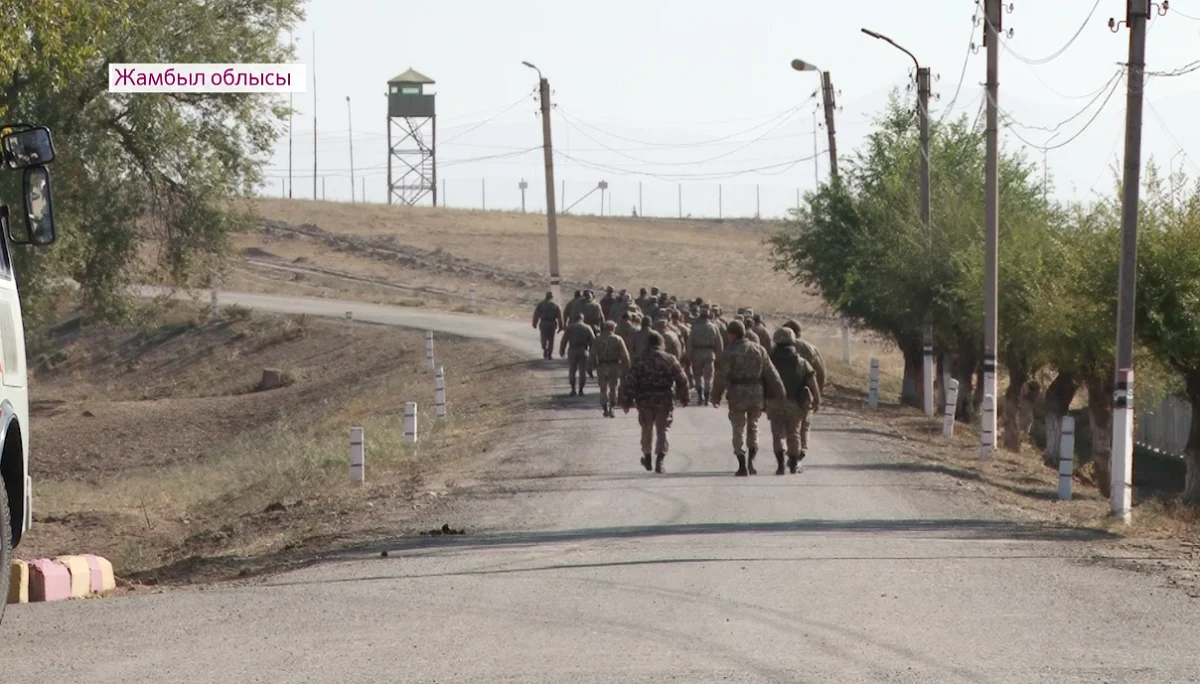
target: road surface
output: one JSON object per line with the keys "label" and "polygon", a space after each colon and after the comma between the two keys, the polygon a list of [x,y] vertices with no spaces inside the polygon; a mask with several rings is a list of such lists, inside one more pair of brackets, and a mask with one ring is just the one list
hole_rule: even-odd
{"label": "road surface", "polygon": [[[520,443],[477,485],[439,507],[436,520],[470,528],[464,537],[400,539],[376,549],[246,586],[10,608],[0,665],[4,681],[85,681],[93,683],[256,682],[282,683],[513,682],[586,684],[598,682],[1200,682],[1200,605],[1156,579],[1088,562],[1086,534],[1005,520],[948,478],[888,454],[888,437],[837,411],[817,415],[808,467],[802,475],[775,477],[768,452],[757,477],[736,479],[724,411],[695,407],[677,411],[667,475],[653,476],[639,468],[635,418],[603,419],[592,398],[564,400],[565,370],[540,371],[536,381],[549,400],[528,422],[551,433]],[[537,356],[536,334],[525,324],[353,303],[228,294],[222,299],[269,311],[340,316],[348,309],[360,320],[490,337]]]}

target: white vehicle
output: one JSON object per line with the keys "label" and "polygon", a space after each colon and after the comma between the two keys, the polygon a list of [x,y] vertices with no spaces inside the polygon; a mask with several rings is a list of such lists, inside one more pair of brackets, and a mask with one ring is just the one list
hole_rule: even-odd
{"label": "white vehicle", "polygon": [[8,205],[0,204],[0,286],[0,591],[4,591],[4,600],[0,600],[0,620],[2,620],[10,582],[13,548],[17,546],[32,523],[32,483],[28,472],[29,408],[24,334],[20,301],[11,257],[13,245],[46,246],[55,240],[55,229],[51,199],[50,175],[45,165],[53,160],[54,153],[50,130],[21,123],[0,125],[0,131],[8,131],[0,140],[0,172],[21,170],[23,175],[24,217],[20,228],[14,229]]}

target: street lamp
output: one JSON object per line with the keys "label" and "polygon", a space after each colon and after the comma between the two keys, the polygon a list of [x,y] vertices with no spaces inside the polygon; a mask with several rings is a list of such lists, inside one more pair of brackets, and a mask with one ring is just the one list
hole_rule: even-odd
{"label": "street lamp", "polygon": [[[863,33],[874,38],[887,42],[910,57],[917,68],[918,99],[920,138],[920,170],[921,216],[926,235],[928,252],[932,253],[932,239],[930,223],[930,202],[929,135],[928,104],[930,92],[930,73],[928,67],[922,67],[914,54],[885,35],[863,28]],[[932,311],[926,313],[923,334],[923,402],[926,415],[932,417],[934,413],[933,378],[933,348]]]}
{"label": "street lamp", "polygon": [[547,217],[550,273],[550,290],[557,301],[561,299],[556,216],[553,159],[550,113],[550,89],[548,81],[537,67],[528,61],[522,61],[522,64],[536,71],[539,79],[540,104],[543,130]]}

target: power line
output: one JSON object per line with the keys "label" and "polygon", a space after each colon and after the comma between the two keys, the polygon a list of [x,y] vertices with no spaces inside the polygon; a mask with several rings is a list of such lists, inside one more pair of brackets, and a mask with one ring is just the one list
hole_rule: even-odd
{"label": "power line", "polygon": [[1091,118],[1077,133],[1067,140],[1059,144],[1051,146],[1045,145],[1038,145],[1030,142],[1018,133],[1010,126],[1008,130],[1017,138],[1027,145],[1043,152],[1061,148],[1071,143],[1083,134],[1092,124],[1105,109],[1113,94],[1123,79],[1116,79],[1113,85],[1104,101]]}
{"label": "power line", "polygon": [[1169,71],[1145,71],[1146,77],[1172,78],[1187,75],[1196,71],[1200,70],[1200,60],[1196,60],[1176,69]]}
{"label": "power line", "polygon": [[946,120],[956,104],[959,95],[964,82],[970,58],[975,51],[974,41],[973,39],[978,20],[978,7],[972,18],[972,23],[967,50],[964,58],[959,80],[953,97],[937,123],[939,125]]}
{"label": "power line", "polygon": [[1169,138],[1176,146],[1177,150],[1182,151],[1185,159],[1200,174],[1200,169],[1187,153],[1183,146],[1176,137],[1152,103],[1148,98],[1144,98],[1144,101],[1149,108],[1152,114]]}
{"label": "power line", "polygon": [[[1001,114],[1008,119],[1008,124],[1029,130],[1038,130],[1050,133],[1056,133],[1065,125],[1081,116],[1086,112],[1100,99],[1100,95],[1098,94],[1080,110],[1070,117],[1060,122],[1052,128],[1043,127],[1024,124],[1020,122],[1008,111],[1001,109]],[[1118,70],[1110,77],[1109,82],[1105,84],[1105,88],[1109,88],[1108,96],[1110,97],[1117,83],[1122,79],[1123,73]]]}
{"label": "power line", "polygon": [[666,181],[675,181],[696,179],[705,180],[717,180],[735,177],[751,173],[760,173],[760,175],[778,175],[786,172],[797,165],[818,157],[825,152],[775,164],[746,169],[732,171],[689,174],[661,174],[613,166],[577,158],[555,150],[556,155],[568,160],[590,168],[625,175],[644,176]]}
{"label": "power line", "polygon": [[804,107],[808,100],[785,114],[788,114],[772,127],[757,137],[745,142],[738,147],[718,155],[706,159],[694,160],[683,162],[659,162],[643,159],[626,154],[599,141],[577,126],[573,117],[560,109],[559,114],[563,117],[565,122],[585,137],[609,151],[639,163],[661,166],[686,166],[709,163],[732,155],[758,142],[790,120],[791,116]]}
{"label": "power line", "polygon": [[681,143],[665,143],[635,139],[615,134],[581,120],[561,107],[556,105],[554,109],[567,116],[571,116],[579,123],[601,134],[617,139],[642,145],[646,145],[658,148],[673,148],[688,147],[728,140],[751,133],[773,123],[782,116],[790,115],[802,107],[810,100],[816,98],[816,91],[805,102],[798,106],[784,111],[763,122],[745,130],[705,141],[697,141]]}
{"label": "power line", "polygon": [[490,117],[472,126],[466,130],[458,134],[440,142],[441,145],[449,144],[458,138],[462,137],[493,121],[514,108],[526,100],[532,94],[532,90],[528,93],[523,95],[509,106]]}
{"label": "power line", "polygon": [[[1002,40],[1000,44],[1012,56],[1019,61],[1032,66],[1037,66],[1047,64],[1062,55],[1069,49],[1082,33],[1093,16],[1101,1],[1097,0],[1091,10],[1078,29],[1071,37],[1064,46],[1055,52],[1045,57],[1033,59],[1027,58],[1008,47],[1007,40]],[[1004,34],[997,27],[996,32],[997,37]]]}

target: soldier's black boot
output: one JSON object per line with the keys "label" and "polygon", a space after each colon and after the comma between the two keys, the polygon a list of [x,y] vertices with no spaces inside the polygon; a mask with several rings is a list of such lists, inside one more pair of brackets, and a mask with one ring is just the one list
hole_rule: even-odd
{"label": "soldier's black boot", "polygon": [[777,468],[776,475],[785,475],[785,454],[781,451],[777,451],[775,454],[777,462]]}
{"label": "soldier's black boot", "polygon": [[665,473],[663,463],[665,458],[665,454],[658,454],[656,459],[655,470],[656,473],[661,474]]}
{"label": "soldier's black boot", "polygon": [[756,475],[757,472],[754,466],[754,460],[757,454],[757,448],[753,448],[749,450],[749,454],[747,462],[748,473],[751,475]]}
{"label": "soldier's black boot", "polygon": [[748,474],[746,461],[746,457],[742,455],[735,454],[739,467],[734,476],[741,477],[746,477]]}
{"label": "soldier's black boot", "polygon": [[788,455],[788,467],[791,473],[794,474],[797,472],[798,465],[800,457],[796,455]]}
{"label": "soldier's black boot", "polygon": [[642,456],[641,463],[647,471],[652,471],[652,466],[651,455],[647,453]]}
{"label": "soldier's black boot", "polygon": [[577,395],[576,384],[574,380],[572,380],[571,383],[571,391],[569,396],[572,397],[576,397]]}
{"label": "soldier's black boot", "polygon": [[580,378],[579,385],[579,393],[578,391],[579,396],[584,396],[584,388],[586,384],[586,376]]}

